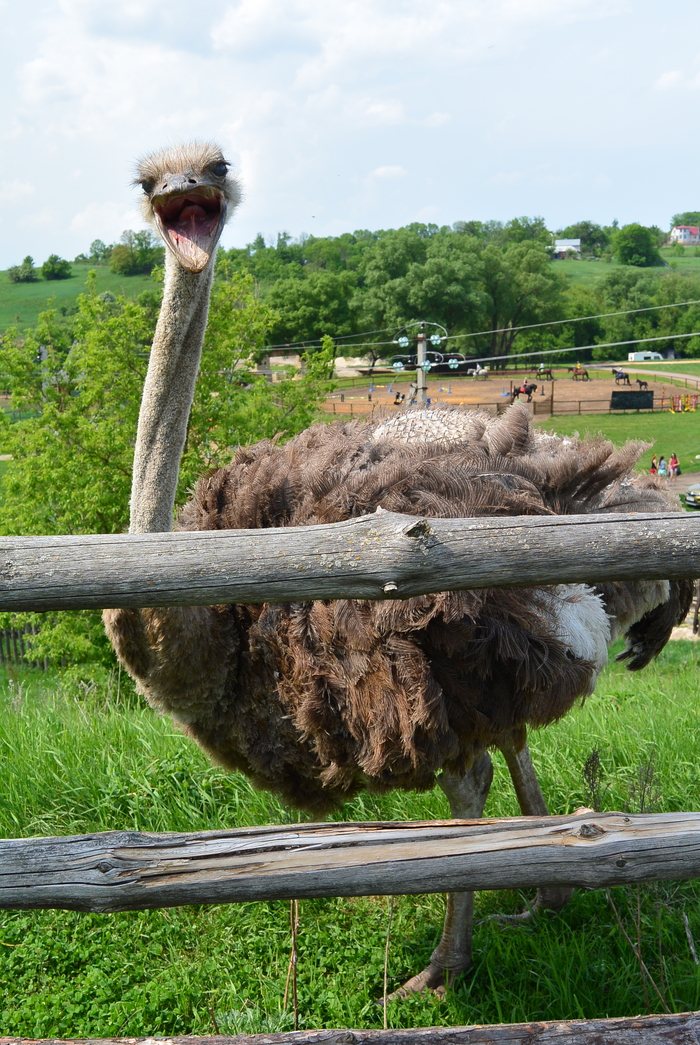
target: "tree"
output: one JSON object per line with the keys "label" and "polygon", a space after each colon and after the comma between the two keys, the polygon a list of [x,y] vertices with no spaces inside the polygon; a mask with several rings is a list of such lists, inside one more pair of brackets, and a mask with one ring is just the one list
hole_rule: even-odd
{"label": "tree", "polygon": [[[153,310],[120,296],[116,303],[103,301],[96,293],[93,272],[71,327],[57,322],[55,312],[44,313],[34,331],[8,331],[0,342],[14,407],[31,415],[13,425],[2,413],[3,447],[12,456],[3,483],[3,501],[0,507],[0,532],[7,534],[114,533],[126,530],[137,417],[155,321]],[[215,285],[202,361],[182,464],[178,498],[181,504],[199,473],[228,462],[236,445],[267,437],[288,437],[305,428],[314,418],[318,402],[330,387],[328,377],[332,359],[332,342],[308,361],[303,374],[289,372],[273,385],[255,371],[255,356],[262,353],[274,315],[266,305],[253,297],[251,278],[240,277]],[[39,657],[111,660],[97,614],[32,615],[15,619],[14,627],[29,619],[41,628],[35,644]]]}
{"label": "tree", "polygon": [[154,233],[150,230],[144,230],[137,232],[126,230],[122,235],[120,244],[111,249],[110,256],[110,268],[117,274],[124,275],[149,274],[155,266],[163,264],[164,256],[164,248]]}
{"label": "tree", "polygon": [[284,277],[273,284],[266,299],[267,304],[276,311],[278,317],[271,330],[272,343],[318,341],[323,334],[338,338],[354,332],[353,317],[350,308],[350,299],[358,279],[352,271],[310,271],[306,278]]}
{"label": "tree", "polygon": [[615,235],[613,245],[619,261],[623,264],[638,267],[649,267],[663,264],[662,260],[658,250],[656,230],[642,226],[637,223],[632,223],[622,227]]}
{"label": "tree", "polygon": [[72,277],[72,269],[69,261],[62,259],[57,254],[51,254],[42,265],[41,269],[41,273],[44,279],[49,280],[58,280],[67,279]]}
{"label": "tree", "polygon": [[8,269],[7,273],[9,281],[13,283],[30,282],[37,281],[38,277],[34,265],[32,256],[26,256],[20,266],[14,266]]}
{"label": "tree", "polygon": [[488,319],[484,326],[490,326],[492,331],[488,340],[488,353],[495,355],[509,355],[513,349],[519,334],[515,327],[552,320],[563,317],[565,280],[551,266],[547,252],[541,243],[531,240],[512,244],[504,249],[492,244],[487,245],[481,255],[483,270],[481,285],[485,298],[485,309]]}
{"label": "tree", "polygon": [[674,215],[671,220],[671,228],[682,225],[700,226],[700,211],[696,212],[688,211],[690,212],[682,212]]}
{"label": "tree", "polygon": [[558,231],[561,238],[580,238],[582,251],[598,256],[609,246],[610,237],[603,227],[590,221],[581,221]]}
{"label": "tree", "polygon": [[94,239],[90,245],[89,252],[89,260],[94,263],[105,263],[109,261],[110,255],[113,247],[107,245],[100,239]]}
{"label": "tree", "polygon": [[538,216],[531,218],[524,216],[511,219],[504,225],[501,237],[502,243],[521,243],[527,241],[534,241],[546,246],[550,244],[552,236],[545,224],[544,218]]}

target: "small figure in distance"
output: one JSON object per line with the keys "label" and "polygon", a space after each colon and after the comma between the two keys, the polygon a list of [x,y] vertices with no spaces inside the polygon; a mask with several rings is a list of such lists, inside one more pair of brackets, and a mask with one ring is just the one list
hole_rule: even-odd
{"label": "small figure in distance", "polygon": [[671,478],[673,478],[680,474],[679,462],[677,456],[673,452],[669,461],[669,474]]}
{"label": "small figure in distance", "polygon": [[658,476],[661,478],[668,479],[669,475],[668,470],[668,466],[664,456],[661,456],[659,460],[658,469]]}
{"label": "small figure in distance", "polygon": [[396,390],[393,405],[401,405],[405,400],[405,393],[400,392]]}
{"label": "small figure in distance", "polygon": [[658,455],[654,454],[651,460],[650,473],[656,475],[658,470],[658,465],[657,456]]}

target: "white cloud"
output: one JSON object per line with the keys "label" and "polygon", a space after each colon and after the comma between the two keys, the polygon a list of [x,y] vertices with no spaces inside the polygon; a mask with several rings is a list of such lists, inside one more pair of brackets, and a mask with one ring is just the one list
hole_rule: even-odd
{"label": "white cloud", "polygon": [[116,239],[125,229],[143,227],[145,223],[137,208],[126,208],[117,201],[108,201],[102,202],[92,201],[83,210],[75,214],[69,224],[70,230],[81,234],[90,235],[91,231],[100,228],[102,232],[99,237],[109,241]]}
{"label": "white cloud", "polygon": [[682,73],[677,70],[673,70],[664,73],[655,80],[655,87],[660,90],[666,90],[675,86],[682,80]]}
{"label": "white cloud", "polygon": [[394,100],[390,100],[385,102],[375,102],[367,105],[365,111],[366,115],[372,120],[381,123],[389,124],[402,122],[404,119],[404,108],[401,102]]}
{"label": "white cloud", "polygon": [[[601,223],[614,217],[664,224],[671,213],[691,205],[695,189],[693,147],[686,144],[682,171],[651,165],[640,144],[651,136],[660,143],[693,123],[692,92],[663,89],[692,81],[674,70],[661,74],[654,85],[649,72],[677,38],[692,39],[700,30],[700,8],[658,4],[653,0],[495,0],[355,0],[339,5],[323,0],[207,0],[193,17],[190,0],[43,0],[39,7],[12,7],[12,26],[0,42],[0,64],[5,118],[0,130],[0,200],[5,206],[0,268],[22,254],[73,256],[95,238],[111,239],[136,220],[131,174],[136,157],[169,142],[195,137],[219,139],[244,182],[244,200],[226,234],[227,242],[247,242],[259,231],[335,233],[354,228],[384,228],[410,221],[426,208],[437,222],[572,210],[564,224],[585,213]],[[572,74],[556,76],[552,65],[563,55]],[[42,206],[28,216],[28,206],[40,198]]]}
{"label": "white cloud", "polygon": [[424,125],[428,127],[439,127],[449,122],[452,118],[451,114],[435,111],[423,121]]}
{"label": "white cloud", "polygon": [[35,192],[35,187],[29,183],[16,180],[9,182],[0,183],[0,205],[8,203],[12,204],[20,202],[32,196]]}

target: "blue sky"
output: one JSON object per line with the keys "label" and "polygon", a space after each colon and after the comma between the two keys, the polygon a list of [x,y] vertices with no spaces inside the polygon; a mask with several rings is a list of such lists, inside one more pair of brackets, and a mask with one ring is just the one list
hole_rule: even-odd
{"label": "blue sky", "polygon": [[243,245],[261,231],[270,240],[280,231],[323,235],[406,224],[543,215],[552,229],[582,219],[667,225],[674,211],[700,208],[697,118],[700,88],[700,4],[695,0],[397,0],[160,0],[35,0],[30,4],[1,0],[0,85],[4,115],[0,132],[0,268],[18,262],[29,253],[40,263],[50,252],[71,258],[97,237],[114,242],[125,228],[142,227],[131,179],[136,157],[166,144],[197,137],[220,141],[243,181],[244,201],[225,234],[224,245]]}

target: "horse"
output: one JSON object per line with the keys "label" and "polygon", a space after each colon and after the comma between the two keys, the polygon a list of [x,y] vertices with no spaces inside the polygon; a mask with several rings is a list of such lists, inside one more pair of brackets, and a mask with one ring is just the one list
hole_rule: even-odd
{"label": "horse", "polygon": [[553,372],[551,368],[539,367],[536,372],[538,376],[545,380],[555,380]]}
{"label": "horse", "polygon": [[622,370],[613,369],[612,372],[614,376],[616,384],[621,384],[631,386],[631,383],[628,374]]}
{"label": "horse", "polygon": [[532,402],[532,395],[537,389],[537,384],[524,382],[522,386],[515,388],[511,391],[511,404],[522,394],[527,396],[527,402]]}
{"label": "horse", "polygon": [[575,381],[580,379],[585,381],[589,381],[590,377],[588,372],[586,369],[579,367],[572,368],[568,368],[572,373],[572,377]]}
{"label": "horse", "polygon": [[640,379],[636,379],[636,382],[640,391],[643,390],[648,390],[648,382]]}
{"label": "horse", "polygon": [[489,373],[488,367],[483,367],[477,364],[476,368],[471,368],[467,370],[467,374],[477,379],[481,378],[488,379]]}

